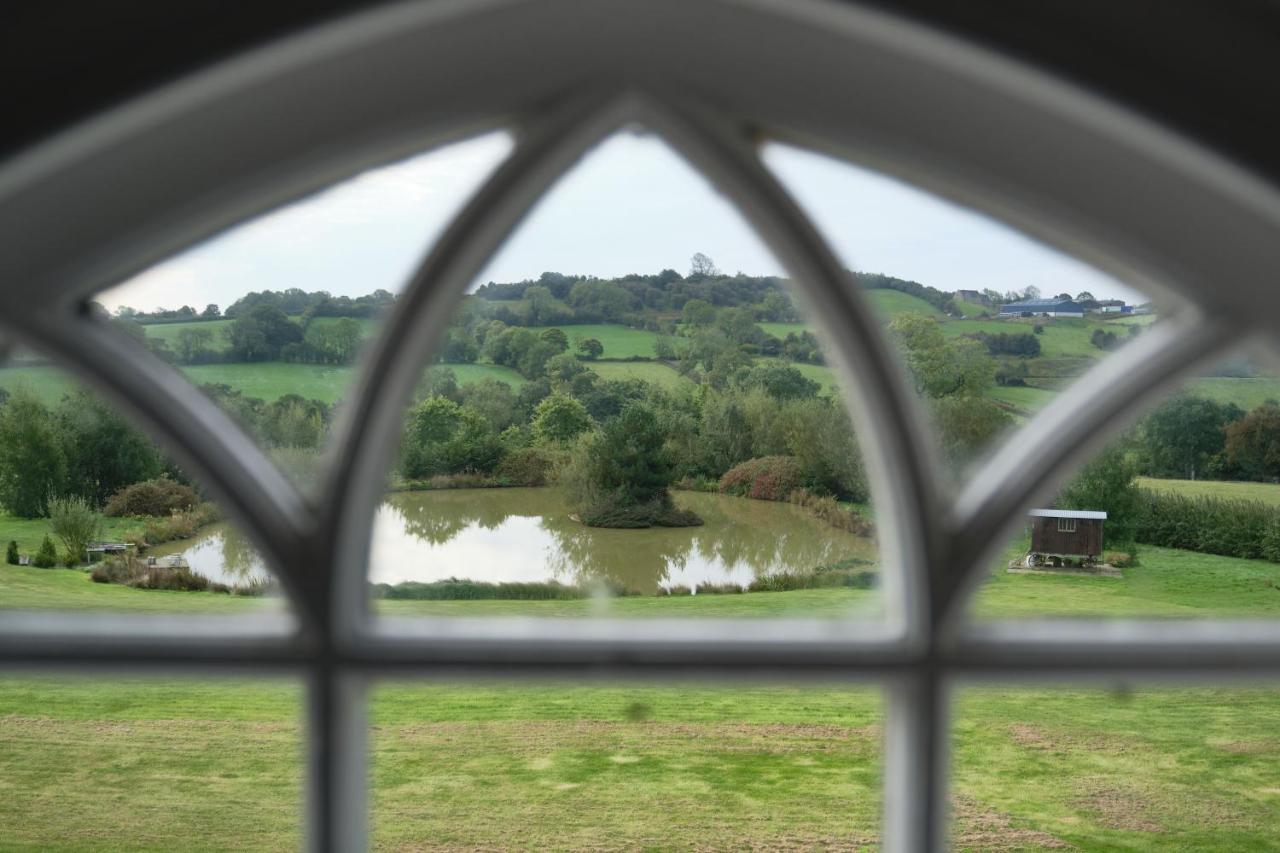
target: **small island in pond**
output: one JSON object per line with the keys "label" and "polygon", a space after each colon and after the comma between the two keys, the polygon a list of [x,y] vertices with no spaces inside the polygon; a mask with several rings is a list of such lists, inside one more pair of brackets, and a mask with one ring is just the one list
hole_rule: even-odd
{"label": "small island in pond", "polygon": [[669,491],[674,471],[664,448],[665,435],[653,410],[645,405],[634,402],[598,431],[586,433],[579,439],[561,473],[561,481],[566,488],[575,518],[587,526],[617,528],[683,527],[702,525],[702,519],[693,513],[675,506]]}

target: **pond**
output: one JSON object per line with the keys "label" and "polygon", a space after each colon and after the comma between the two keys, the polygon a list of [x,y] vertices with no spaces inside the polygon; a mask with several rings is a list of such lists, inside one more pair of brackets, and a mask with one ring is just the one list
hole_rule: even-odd
{"label": "pond", "polygon": [[874,541],[832,528],[794,506],[704,493],[676,492],[676,504],[696,512],[706,523],[700,527],[629,530],[589,528],[573,520],[559,490],[550,488],[420,491],[390,496],[380,509],[375,524],[370,563],[373,582],[434,581],[453,577],[484,581],[558,581],[568,584],[607,579],[639,592],[651,593],[664,586],[736,583],[744,586],[756,577],[788,569],[804,571],[852,558],[877,559]]}
{"label": "pond", "polygon": [[[700,527],[621,530],[590,528],[572,520],[560,490],[551,488],[445,490],[394,494],[380,507],[375,520],[370,560],[371,580],[376,583],[425,582],[454,578],[493,582],[554,580],[570,584],[606,579],[639,592],[652,593],[661,587],[735,583],[744,586],[757,577],[786,570],[803,571],[853,558],[876,561],[876,547],[873,540],[834,529],[794,506],[704,493],[676,492],[676,504],[696,512],[706,523]],[[195,571],[213,580],[232,585],[267,576],[265,567],[244,538],[223,522],[203,529],[199,537],[155,547],[150,554],[183,554]]]}

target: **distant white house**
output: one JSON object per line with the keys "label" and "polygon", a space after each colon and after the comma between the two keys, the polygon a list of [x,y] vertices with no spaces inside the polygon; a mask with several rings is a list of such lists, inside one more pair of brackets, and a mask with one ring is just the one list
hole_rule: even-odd
{"label": "distant white house", "polygon": [[1082,306],[1070,299],[1037,299],[1009,303],[1002,305],[999,312],[1001,316],[1038,316],[1083,318],[1084,310]]}

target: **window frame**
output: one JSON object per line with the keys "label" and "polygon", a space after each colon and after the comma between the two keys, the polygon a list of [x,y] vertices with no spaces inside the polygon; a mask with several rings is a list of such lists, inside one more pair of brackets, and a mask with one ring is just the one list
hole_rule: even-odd
{"label": "window frame", "polygon": [[[0,330],[73,370],[145,426],[242,524],[279,574],[298,621],[0,613],[0,668],[257,673],[298,675],[308,683],[307,844],[316,851],[360,849],[367,845],[365,698],[370,679],[487,677],[840,679],[883,686],[888,696],[883,836],[889,850],[930,850],[945,847],[950,690],[962,680],[1275,677],[1280,671],[1280,625],[1263,622],[1086,622],[966,623],[962,612],[995,548],[1021,523],[1023,511],[1180,377],[1246,339],[1273,341],[1280,310],[1259,310],[1255,270],[1280,268],[1280,195],[1217,156],[1030,68],[881,12],[820,2],[549,0],[543,3],[398,5],[359,14],[252,52],[128,104],[0,165],[0,224],[14,245],[0,257]],[[876,494],[884,500],[886,592],[894,619],[885,625],[568,621],[369,620],[364,579],[369,529],[394,431],[411,383],[463,287],[538,199],[593,141],[636,120],[658,132],[736,205],[805,290],[846,372]],[[168,367],[81,310],[93,293],[231,224],[374,163],[499,124],[518,128],[515,151],[456,218],[418,269],[365,366],[321,500],[306,501],[222,412]],[[943,490],[915,402],[870,310],[812,224],[756,156],[763,135],[863,161],[986,212],[1155,292],[1177,290],[1190,306],[1099,365],[1042,411],[953,496]],[[1020,143],[953,117],[955,103],[966,103],[993,128],[1019,128]],[[97,197],[111,186],[131,186],[108,211],[64,201]],[[774,60],[759,70],[736,61],[764,43]],[[656,46],[698,62],[643,63]],[[1236,235],[1226,254],[1211,236]]]}

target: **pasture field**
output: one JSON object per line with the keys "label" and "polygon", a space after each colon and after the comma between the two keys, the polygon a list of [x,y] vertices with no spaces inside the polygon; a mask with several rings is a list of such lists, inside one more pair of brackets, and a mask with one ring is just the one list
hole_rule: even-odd
{"label": "pasture field", "polygon": [[996,386],[990,388],[986,395],[996,401],[1007,404],[1018,410],[1015,414],[1024,417],[1029,417],[1045,406],[1055,395],[1054,391],[1030,386]]}
{"label": "pasture field", "polygon": [[1207,397],[1221,403],[1234,403],[1246,412],[1269,400],[1280,401],[1280,377],[1259,377],[1250,378],[1202,377],[1191,380],[1187,388],[1189,392]]}
{"label": "pasture field", "polygon": [[489,363],[473,363],[471,364],[441,364],[433,365],[433,369],[442,370],[447,369],[454,374],[459,385],[479,382],[489,378],[504,382],[512,386],[513,390],[517,390],[528,381],[514,369]]}
{"label": "pasture field", "polygon": [[1171,479],[1141,477],[1136,480],[1141,487],[1156,491],[1194,497],[1209,497],[1230,500],[1245,500],[1258,501],[1274,506],[1280,507],[1280,484],[1253,482]]}
{"label": "pasture field", "polygon": [[604,348],[602,359],[621,359],[634,357],[655,358],[653,345],[660,335],[654,332],[613,324],[585,324],[583,325],[567,325],[552,327],[530,327],[531,331],[539,333],[548,328],[560,328],[566,335],[570,342],[569,352],[576,353],[577,342],[589,338],[594,338],[600,341]]}
{"label": "pasture field", "polygon": [[[213,340],[211,346],[215,349],[221,349],[227,347],[227,340],[225,336],[225,330],[229,328],[233,320],[229,319],[210,320],[175,323],[147,324],[142,327],[148,339],[161,340],[165,341],[171,348],[175,346],[180,333],[183,329],[201,329],[210,331],[213,335]],[[290,318],[296,321],[301,318]]]}
{"label": "pasture field", "polygon": [[355,376],[355,368],[344,365],[324,365],[278,362],[258,362],[196,365],[184,366],[180,368],[193,383],[200,384],[222,383],[241,391],[246,395],[270,401],[287,394],[297,394],[305,398],[332,403],[340,399]]}
{"label": "pasture field", "polygon": [[641,379],[664,387],[673,388],[692,385],[692,381],[664,363],[658,362],[592,362],[587,365],[604,380]]}

